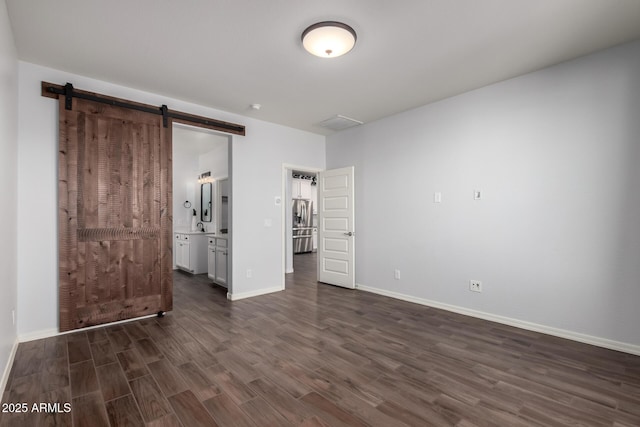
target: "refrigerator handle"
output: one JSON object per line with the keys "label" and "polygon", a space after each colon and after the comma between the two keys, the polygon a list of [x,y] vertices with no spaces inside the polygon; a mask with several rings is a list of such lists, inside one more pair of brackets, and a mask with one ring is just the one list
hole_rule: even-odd
{"label": "refrigerator handle", "polygon": [[301,209],[301,223],[306,224],[307,222],[307,213],[306,204],[303,203]]}

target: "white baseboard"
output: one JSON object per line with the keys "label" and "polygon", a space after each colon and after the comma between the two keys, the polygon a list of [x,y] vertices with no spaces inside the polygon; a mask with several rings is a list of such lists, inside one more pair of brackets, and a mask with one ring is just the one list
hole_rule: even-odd
{"label": "white baseboard", "polygon": [[240,293],[233,293],[227,292],[227,299],[231,301],[236,301],[242,299],[258,296],[271,293],[282,291],[285,289],[283,285],[269,288],[258,289],[258,290]]}
{"label": "white baseboard", "polygon": [[640,355],[640,345],[631,344],[588,335],[571,331],[525,321],[484,312],[421,298],[386,290],[367,286],[360,284],[356,284],[357,289],[401,300],[448,311],[481,319],[516,327],[523,329],[559,337],[604,348],[623,352],[635,355]]}
{"label": "white baseboard", "polygon": [[60,334],[59,330],[57,328],[48,329],[44,330],[36,331],[24,334],[18,336],[18,341],[22,343],[51,337],[56,336]]}
{"label": "white baseboard", "polygon": [[10,354],[3,373],[2,377],[0,381],[0,393],[4,393],[9,377],[10,373],[15,357],[19,342],[16,337]]}
{"label": "white baseboard", "polygon": [[37,331],[19,335],[17,340],[21,343],[60,335],[64,335],[76,332],[84,331],[94,329],[101,328],[118,324],[126,323],[143,319],[147,318],[156,317],[156,314],[152,314],[129,319],[122,320],[93,326],[84,328],[61,332],[55,328]]}

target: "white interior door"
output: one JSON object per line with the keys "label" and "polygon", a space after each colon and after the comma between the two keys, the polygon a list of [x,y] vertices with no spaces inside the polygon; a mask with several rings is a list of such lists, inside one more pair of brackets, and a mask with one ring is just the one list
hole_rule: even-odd
{"label": "white interior door", "polygon": [[349,288],[355,288],[355,258],[354,191],[354,166],[320,172],[318,178],[318,281]]}

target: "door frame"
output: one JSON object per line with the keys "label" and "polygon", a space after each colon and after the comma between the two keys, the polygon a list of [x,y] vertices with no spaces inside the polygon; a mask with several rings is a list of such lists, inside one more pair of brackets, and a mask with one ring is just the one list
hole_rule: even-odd
{"label": "door frame", "polygon": [[[234,134],[218,130],[213,129],[193,123],[188,124],[180,122],[172,122],[171,131],[173,140],[173,128],[178,127],[184,130],[189,130],[195,132],[202,132],[225,137],[227,138],[227,175],[229,190],[229,198],[228,229],[230,230],[227,235],[227,299],[231,299],[233,280],[233,217],[233,206],[234,202],[233,191],[233,184],[232,155]],[[175,262],[175,253],[173,256]]]}
{"label": "door frame", "polygon": [[281,286],[283,291],[285,288],[285,276],[287,273],[286,269],[287,245],[288,236],[287,235],[288,225],[286,219],[287,217],[288,201],[290,197],[287,197],[286,188],[287,179],[293,170],[318,174],[326,169],[309,166],[289,164],[290,163],[282,163],[281,192],[280,200],[281,208],[281,277],[282,277]]}

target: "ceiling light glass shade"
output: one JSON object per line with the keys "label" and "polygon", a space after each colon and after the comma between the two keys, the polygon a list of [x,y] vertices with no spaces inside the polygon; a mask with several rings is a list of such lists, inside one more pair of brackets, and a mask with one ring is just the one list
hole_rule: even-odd
{"label": "ceiling light glass shade", "polygon": [[303,32],[301,37],[304,48],[310,53],[319,57],[328,58],[334,58],[343,55],[351,50],[354,46],[357,38],[354,29],[343,23],[332,21],[323,21],[310,26]]}

